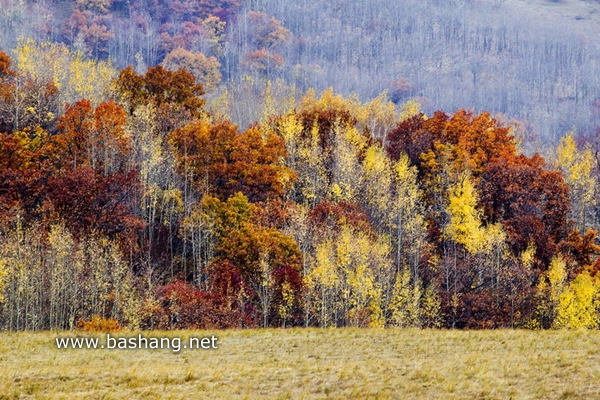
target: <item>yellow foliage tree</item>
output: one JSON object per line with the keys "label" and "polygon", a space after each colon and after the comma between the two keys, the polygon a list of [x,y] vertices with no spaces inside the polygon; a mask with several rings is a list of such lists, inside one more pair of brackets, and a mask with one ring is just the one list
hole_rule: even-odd
{"label": "yellow foliage tree", "polygon": [[403,153],[393,167],[395,196],[393,200],[393,206],[390,215],[393,219],[392,226],[395,232],[396,242],[396,265],[399,271],[401,265],[408,264],[412,271],[413,279],[417,279],[417,270],[426,240],[425,239],[427,234],[425,220],[419,208],[419,200],[421,193],[418,185],[417,168],[411,165],[409,157]]}
{"label": "yellow foliage tree", "polygon": [[5,277],[7,273],[6,262],[6,260],[0,259],[0,302],[1,304],[4,300],[4,293],[5,281]]}
{"label": "yellow foliage tree", "polygon": [[391,226],[389,219],[392,215],[391,211],[392,205],[392,175],[393,171],[391,161],[381,146],[377,145],[373,145],[368,147],[364,155],[363,165],[364,185],[361,198],[365,207],[375,219],[383,225]]}
{"label": "yellow foliage tree", "polygon": [[88,99],[96,106],[107,98],[111,88],[111,81],[116,75],[116,71],[109,62],[89,60],[82,52],[71,51],[63,44],[47,42],[40,44],[31,39],[24,39],[14,51],[18,69],[36,79],[51,82],[60,90],[59,97],[63,104],[72,104],[81,99]]}
{"label": "yellow foliage tree", "polygon": [[387,277],[386,271],[390,267],[389,247],[382,238],[373,239],[363,232],[358,232],[351,227],[345,226],[338,232],[333,232],[316,244],[314,256],[309,262],[308,272],[304,279],[308,291],[307,304],[317,317],[318,326],[336,326],[340,325],[362,326],[366,325],[379,327],[384,325],[383,315],[381,281]]}
{"label": "yellow foliage tree", "polygon": [[590,148],[586,148],[582,150],[578,150],[577,145],[573,137],[573,133],[569,133],[568,135],[562,138],[557,148],[557,165],[565,177],[566,182],[569,187],[572,206],[572,216],[581,232],[592,227],[593,217],[587,217],[595,203],[596,181],[593,176],[593,170],[595,163],[595,158]]}
{"label": "yellow foliage tree", "polygon": [[580,328],[594,329],[598,327],[600,319],[599,309],[599,305],[600,284],[597,278],[592,277],[586,271],[577,276],[561,294],[559,300],[557,314],[553,326],[559,329],[582,329]]}
{"label": "yellow foliage tree", "polygon": [[[546,272],[541,275],[537,287],[537,302],[536,317],[532,322],[532,328],[546,328],[550,327],[555,319],[561,296],[565,289],[567,281],[566,261],[562,255],[559,253],[554,255]],[[532,267],[536,249],[533,243],[530,243],[527,249],[521,255],[521,261],[527,269]]]}
{"label": "yellow foliage tree", "polygon": [[374,138],[383,140],[388,131],[393,128],[397,121],[397,117],[394,103],[389,100],[387,91],[384,91],[377,97],[366,103],[362,104],[356,99],[351,99],[348,103],[350,111],[357,121],[356,125],[359,130],[369,134]]}
{"label": "yellow foliage tree", "polygon": [[419,114],[421,111],[422,104],[415,100],[410,100],[403,104],[400,115],[400,121],[403,121],[414,116]]}
{"label": "yellow foliage tree", "polygon": [[363,187],[363,176],[359,159],[359,154],[366,146],[365,138],[353,127],[344,127],[340,124],[336,122],[334,130],[334,143],[332,151],[334,163],[331,168],[332,178],[329,191],[331,195],[332,200],[339,201],[355,201],[358,196],[358,191]]}
{"label": "yellow foliage tree", "polygon": [[481,226],[480,212],[476,209],[477,201],[477,195],[476,190],[471,181],[467,176],[463,176],[458,182],[450,187],[447,211],[450,217],[450,221],[444,230],[445,235],[450,239],[465,246],[468,252],[472,254],[476,253],[481,249],[485,242],[485,238],[484,231]]}
{"label": "yellow foliage tree", "polygon": [[411,284],[411,274],[408,268],[404,268],[403,270],[397,273],[389,308],[391,312],[390,325],[404,328],[409,327],[420,327],[421,311],[420,305],[421,293],[420,284]]}
{"label": "yellow foliage tree", "polygon": [[563,257],[559,253],[552,258],[548,271],[549,296],[553,309],[557,309],[559,305],[560,299],[565,289],[567,276],[566,267],[566,263]]}

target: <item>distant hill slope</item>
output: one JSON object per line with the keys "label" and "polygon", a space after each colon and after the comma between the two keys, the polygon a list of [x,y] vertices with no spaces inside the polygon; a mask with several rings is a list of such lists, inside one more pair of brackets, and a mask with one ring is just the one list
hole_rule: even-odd
{"label": "distant hill slope", "polygon": [[576,32],[585,36],[596,37],[600,32],[600,1],[594,0],[501,0],[496,2],[507,8],[542,19],[551,27],[558,29],[567,29]]}
{"label": "distant hill slope", "polygon": [[[194,54],[188,56],[215,86],[218,80],[238,85],[249,76],[255,80],[281,78],[299,90],[332,88],[343,94],[357,93],[363,100],[375,97],[385,89],[398,104],[412,98],[418,99],[428,114],[439,108],[450,112],[463,108],[502,114],[502,118],[519,120],[528,138],[540,138],[538,145],[556,139],[574,128],[581,134],[591,135],[600,123],[600,2],[576,0],[328,0],[321,2],[309,0],[200,0],[149,2],[127,2],[120,0],[97,2],[62,1],[53,3],[16,0],[0,0],[0,48],[11,50],[20,38],[31,37],[39,41],[62,42],[73,48],[84,49],[93,57],[110,58],[118,68],[133,65],[139,71],[165,61],[170,52],[180,46]],[[251,117],[236,121],[245,126]]]}
{"label": "distant hill slope", "polygon": [[371,97],[386,88],[399,102],[411,97],[419,98],[428,112],[441,108],[450,112],[460,107],[485,110],[525,121],[530,133],[535,132],[543,141],[555,140],[569,130],[576,129],[581,133],[592,133],[599,121],[600,91],[600,52],[598,44],[600,33],[600,3],[584,1],[455,0],[401,1],[377,0],[366,2],[351,0],[335,0],[320,4],[304,1],[265,0],[249,2],[246,7],[270,13],[281,19],[303,45],[292,45],[284,57],[303,67],[302,78],[310,85],[320,87],[330,85],[344,93],[355,91],[364,97]]}

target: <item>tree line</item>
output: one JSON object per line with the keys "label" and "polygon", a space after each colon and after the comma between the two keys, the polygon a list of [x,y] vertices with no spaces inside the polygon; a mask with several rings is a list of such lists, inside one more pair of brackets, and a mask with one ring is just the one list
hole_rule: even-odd
{"label": "tree line", "polygon": [[486,113],[465,112],[424,114],[415,100],[397,107],[385,94],[366,102],[327,90],[319,94],[310,89],[301,95],[276,83],[263,83],[261,115],[245,130],[229,121],[226,110],[236,108],[229,97],[206,100],[204,88],[188,70],[171,71],[159,65],[141,74],[130,67],[119,70],[58,45],[29,43],[20,46],[14,59],[0,52],[0,326],[9,330],[69,329],[99,316],[135,328],[215,328],[273,326],[379,326],[473,328],[525,327],[529,328],[598,327],[600,284],[597,236],[598,216],[598,146],[572,133],[565,136],[547,161],[539,154],[527,156],[513,130]]}

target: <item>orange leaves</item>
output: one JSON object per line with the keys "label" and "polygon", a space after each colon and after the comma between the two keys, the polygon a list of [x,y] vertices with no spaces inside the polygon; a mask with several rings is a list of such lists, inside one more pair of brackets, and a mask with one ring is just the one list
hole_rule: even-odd
{"label": "orange leaves", "polygon": [[189,72],[185,70],[181,70],[173,72],[159,66],[149,68],[144,76],[140,76],[129,67],[121,71],[115,83],[117,91],[130,105],[130,113],[138,106],[153,103],[158,108],[169,103],[178,105],[189,111],[193,115],[199,115],[203,108],[205,101],[199,98],[204,92],[201,84],[196,84],[194,76]]}
{"label": "orange leaves", "polygon": [[[572,230],[569,234],[566,240],[563,241],[560,246],[560,251],[566,256],[568,261],[574,262],[575,266],[573,273],[575,275],[579,274],[585,269],[595,272],[591,275],[594,276],[600,266],[600,258],[596,258],[600,253],[600,246],[596,244],[598,232],[592,229],[588,230],[582,235],[576,230]],[[593,262],[595,258],[597,262]]]}
{"label": "orange leaves", "polygon": [[166,69],[161,66],[149,67],[144,76],[140,76],[129,67],[121,71],[118,77],[114,82],[115,90],[120,99],[128,108],[129,114],[132,115],[137,107],[151,104],[155,111],[157,126],[161,134],[166,135],[175,128],[183,126],[194,118],[203,116],[205,101],[199,97],[205,93],[202,84],[196,84],[196,79],[191,73],[184,69],[173,72]]}
{"label": "orange leaves", "polygon": [[285,155],[285,148],[282,139],[270,132],[263,136],[259,129],[252,128],[242,134],[238,133],[236,126],[228,122],[224,122],[213,125],[205,121],[195,121],[182,128],[174,130],[169,141],[175,151],[178,169],[181,175],[191,179],[201,193],[214,193],[224,200],[238,191],[248,196],[251,202],[264,201],[270,198],[282,197],[287,187],[285,178],[294,174],[280,163]]}
{"label": "orange leaves", "polygon": [[0,52],[0,79],[4,79],[14,74],[14,71],[10,69],[12,63],[10,57],[4,52]]}
{"label": "orange leaves", "polygon": [[426,119],[420,114],[399,123],[397,127],[388,134],[387,141],[388,152],[393,159],[398,159],[402,152],[407,153],[413,163],[418,165],[424,154],[433,152],[434,157],[427,156],[428,164],[421,166],[422,173],[426,171],[435,172],[438,164],[450,162],[450,169],[458,172],[469,169],[476,181],[484,169],[486,164],[501,156],[514,154],[516,150],[514,139],[510,134],[509,129],[501,127],[497,121],[490,117],[489,113],[485,113],[475,116],[471,113],[460,109],[455,115],[449,117],[442,112],[436,112],[433,117]]}
{"label": "orange leaves", "polygon": [[95,313],[91,320],[87,321],[80,319],[76,325],[77,328],[81,329],[86,332],[115,332],[121,330],[121,325],[116,319],[101,317]]}
{"label": "orange leaves", "polygon": [[516,253],[524,251],[532,239],[537,244],[538,257],[548,263],[557,243],[566,235],[567,216],[569,208],[568,190],[560,173],[545,170],[544,159],[537,155],[530,158],[516,155],[516,143],[508,128],[503,127],[486,112],[476,116],[460,109],[456,114],[450,116],[437,111],[432,118],[424,119],[421,114],[401,122],[387,137],[387,148],[391,158],[399,158],[404,151],[418,167],[423,185],[427,192],[425,200],[430,206],[433,219],[439,224],[445,224],[440,205],[447,201],[448,186],[454,184],[466,171],[481,192],[479,204],[484,208],[484,223],[503,222]]}
{"label": "orange leaves", "polygon": [[252,128],[241,135],[236,136],[232,149],[231,158],[233,162],[229,163],[227,172],[229,176],[225,185],[225,192],[233,193],[239,191],[247,194],[252,201],[265,201],[271,198],[282,197],[288,188],[285,178],[294,175],[285,167],[281,163],[286,154],[283,140],[271,132],[264,137],[258,129]]}
{"label": "orange leaves", "polygon": [[[299,294],[301,283],[300,272],[302,259],[298,245],[293,238],[274,228],[266,227],[261,224],[261,211],[258,205],[251,204],[243,194],[237,193],[229,198],[226,202],[206,195],[196,208],[195,213],[203,213],[203,219],[213,227],[216,241],[215,256],[205,285],[219,291],[213,294],[230,297],[230,301],[236,300],[234,294],[243,294],[248,302],[261,307],[264,320],[277,315],[278,305],[285,300],[283,288]],[[286,304],[291,306],[294,300]]]}
{"label": "orange leaves", "polygon": [[85,166],[101,172],[106,175],[116,172],[126,172],[127,159],[131,149],[130,139],[125,133],[124,128],[126,121],[126,112],[111,100],[102,103],[94,110],[90,102],[84,99],[71,106],[67,106],[65,114],[59,118],[57,128],[61,133],[52,137],[49,149],[49,157],[54,161],[54,165],[57,170],[73,169]]}

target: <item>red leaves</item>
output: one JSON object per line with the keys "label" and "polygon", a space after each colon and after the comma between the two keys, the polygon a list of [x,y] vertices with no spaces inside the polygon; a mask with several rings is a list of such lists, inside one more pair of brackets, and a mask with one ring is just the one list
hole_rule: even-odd
{"label": "red leaves", "polygon": [[556,250],[556,246],[567,234],[567,220],[570,204],[567,187],[561,173],[543,170],[544,161],[539,155],[529,158],[522,155],[517,157],[503,157],[487,165],[481,181],[481,200],[488,223],[502,222],[506,229],[516,255],[525,250],[530,242],[536,243],[537,258],[546,266]]}
{"label": "red leaves", "polygon": [[[406,153],[410,159],[413,165],[418,165],[420,161],[420,155],[428,150],[432,147],[435,136],[430,130],[422,129],[425,122],[424,115],[421,113],[400,122],[395,129],[389,132],[386,139],[386,147],[389,155],[393,160],[397,161],[402,153]],[[439,118],[446,119],[445,114],[438,113],[432,118]]]}
{"label": "red leaves", "polygon": [[78,237],[95,232],[100,232],[109,237],[124,237],[137,234],[145,225],[133,212],[131,201],[138,189],[136,173],[131,173],[127,175],[115,174],[106,177],[96,173],[92,169],[83,167],[68,172],[61,176],[54,177],[49,181],[45,198],[45,209],[51,211],[47,218],[51,220],[58,219],[64,221],[66,226]]}
{"label": "red leaves", "polygon": [[343,226],[353,226],[357,231],[372,232],[373,228],[368,217],[358,205],[352,203],[342,202],[333,203],[329,201],[325,200],[317,204],[311,212],[309,217],[312,224],[318,229],[326,228],[332,231],[338,231]]}
{"label": "red leaves", "polygon": [[0,79],[4,79],[13,75],[14,71],[10,68],[12,63],[10,57],[4,52],[0,51]]}
{"label": "red leaves", "polygon": [[178,281],[158,288],[157,294],[160,305],[148,319],[159,321],[157,328],[162,329],[218,329],[252,327],[256,327],[256,318],[251,307],[247,307],[243,302],[243,297],[236,294],[216,291],[212,292],[203,291],[190,284],[183,281]]}

